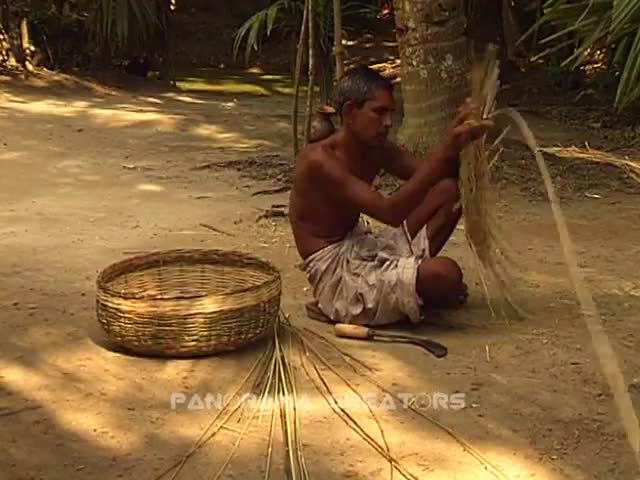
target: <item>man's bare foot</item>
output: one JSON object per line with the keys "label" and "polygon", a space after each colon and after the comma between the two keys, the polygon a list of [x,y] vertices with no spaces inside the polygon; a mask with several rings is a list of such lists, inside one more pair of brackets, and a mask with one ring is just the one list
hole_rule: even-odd
{"label": "man's bare foot", "polygon": [[461,288],[457,296],[458,302],[458,306],[462,306],[465,305],[468,299],[468,287],[466,283],[462,282]]}
{"label": "man's bare foot", "polygon": [[468,289],[463,279],[462,271],[455,261],[446,257],[433,257],[423,261],[420,265],[417,276],[416,287],[417,291],[427,308],[454,308],[465,304],[468,296]]}
{"label": "man's bare foot", "polygon": [[431,307],[447,309],[458,308],[466,304],[468,297],[468,287],[463,281],[457,288],[450,290],[447,294],[436,301],[432,301],[430,305],[426,305],[427,307]]}

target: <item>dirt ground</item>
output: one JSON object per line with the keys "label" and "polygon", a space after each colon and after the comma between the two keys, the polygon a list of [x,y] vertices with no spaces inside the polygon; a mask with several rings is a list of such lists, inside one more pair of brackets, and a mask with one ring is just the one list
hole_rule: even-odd
{"label": "dirt ground", "polygon": [[[154,478],[189,449],[215,414],[214,410],[170,409],[171,392],[231,394],[257,354],[255,347],[229,355],[193,360],[164,360],[133,357],[105,349],[95,316],[95,278],[100,269],[137,252],[180,247],[245,249],[273,262],[283,273],[283,306],[295,323],[332,338],[329,327],[306,319],[303,307],[309,296],[285,218],[256,220],[265,209],[287,202],[287,192],[259,195],[253,193],[285,184],[290,166],[289,98],[101,91],[80,88],[31,88],[9,79],[0,84],[0,176],[2,260],[0,390],[0,478],[8,480]],[[507,322],[491,317],[460,228],[444,251],[463,263],[472,290],[468,307],[441,315],[418,330],[448,345],[448,358],[439,361],[409,346],[333,340],[374,369],[376,380],[398,392],[464,392],[465,409],[429,409],[428,413],[473,446],[512,479],[632,479],[639,473],[572,293],[548,202],[530,156],[514,143],[500,169],[501,222],[519,256],[518,287],[532,318]],[[640,361],[638,357],[640,296],[640,214],[639,189],[617,171],[549,157],[576,249],[635,401],[640,401]],[[378,411],[391,450],[417,478],[464,479],[495,478],[445,431],[400,409]],[[389,465],[321,402],[303,413],[301,429],[311,478],[379,479],[389,475]],[[223,478],[263,478],[267,425],[250,429]],[[227,428],[189,462],[180,478],[213,478],[239,434]],[[595,139],[593,131],[565,128],[542,116],[529,116],[541,144],[578,144]],[[318,396],[299,370],[301,392]],[[363,414],[362,424],[379,440],[375,424]],[[380,394],[373,386],[359,382],[365,393]],[[200,224],[212,225],[228,234],[215,233]]]}

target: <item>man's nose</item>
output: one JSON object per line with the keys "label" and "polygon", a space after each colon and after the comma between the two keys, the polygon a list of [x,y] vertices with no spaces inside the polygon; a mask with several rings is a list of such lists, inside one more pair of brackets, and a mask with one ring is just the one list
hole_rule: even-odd
{"label": "man's nose", "polygon": [[392,124],[392,117],[390,113],[388,113],[384,115],[383,119],[383,123],[384,127],[389,128],[391,128]]}

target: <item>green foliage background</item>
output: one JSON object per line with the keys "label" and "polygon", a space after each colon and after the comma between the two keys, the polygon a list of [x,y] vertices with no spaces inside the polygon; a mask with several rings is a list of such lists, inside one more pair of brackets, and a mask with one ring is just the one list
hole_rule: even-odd
{"label": "green foliage background", "polygon": [[[41,52],[47,66],[51,68],[83,67],[96,59],[111,59],[119,55],[162,50],[167,28],[167,18],[172,8],[176,8],[175,0],[0,0],[0,63],[21,58],[19,25],[22,18],[26,18],[29,24],[33,49]],[[541,5],[541,16],[523,40],[542,27],[549,33],[539,39],[537,43],[544,57],[564,51],[561,66],[574,69],[591,62],[596,51],[606,53],[603,61],[606,67],[616,75],[615,107],[622,111],[640,100],[640,0],[548,0]],[[236,56],[243,47],[246,61],[275,30],[297,32],[305,0],[268,0],[266,7],[247,18],[237,31],[232,51]],[[316,20],[318,27],[321,50],[329,55],[332,50],[333,20],[331,0],[317,0]],[[352,0],[343,2],[344,27],[356,27],[360,18],[374,16],[379,5],[379,0]],[[475,12],[482,12],[482,4],[491,0],[468,0]]]}

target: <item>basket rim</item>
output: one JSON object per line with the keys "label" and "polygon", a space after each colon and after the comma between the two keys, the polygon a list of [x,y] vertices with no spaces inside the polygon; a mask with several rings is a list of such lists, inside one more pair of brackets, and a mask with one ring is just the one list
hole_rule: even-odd
{"label": "basket rim", "polygon": [[[199,248],[174,248],[153,251],[128,257],[109,264],[98,273],[95,284],[99,294],[107,295],[123,299],[144,300],[167,300],[171,301],[211,297],[211,295],[218,296],[238,295],[259,289],[274,283],[281,283],[281,273],[272,262],[248,252],[237,249]],[[240,287],[224,294],[216,294],[208,292],[191,295],[182,295],[165,298],[144,294],[137,294],[113,289],[110,285],[113,280],[125,274],[150,268],[163,260],[167,261],[166,266],[175,263],[180,263],[179,260],[199,256],[220,256],[239,257],[259,265],[272,277],[257,285],[249,285],[245,287]],[[139,264],[130,271],[126,270],[136,264]]]}

